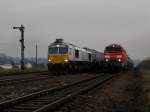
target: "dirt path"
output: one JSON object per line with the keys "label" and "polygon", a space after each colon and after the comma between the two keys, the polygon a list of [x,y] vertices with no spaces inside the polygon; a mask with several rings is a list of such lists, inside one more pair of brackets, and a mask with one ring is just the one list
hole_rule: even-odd
{"label": "dirt path", "polygon": [[72,104],[71,102],[71,106],[68,107],[70,112],[143,112],[143,104],[144,100],[142,96],[142,90],[141,83],[142,83],[138,76],[130,72],[131,73],[124,73],[115,78],[106,84],[102,86],[97,88],[90,92],[84,95],[80,95]]}

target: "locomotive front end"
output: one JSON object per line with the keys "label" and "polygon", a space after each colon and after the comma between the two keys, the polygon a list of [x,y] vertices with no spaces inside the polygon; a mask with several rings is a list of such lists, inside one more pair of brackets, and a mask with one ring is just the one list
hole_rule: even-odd
{"label": "locomotive front end", "polygon": [[66,47],[50,47],[49,50],[48,59],[48,63],[55,64],[64,64],[69,62],[68,55],[68,48]]}
{"label": "locomotive front end", "polygon": [[59,41],[61,40],[56,40],[56,42],[55,42],[48,47],[48,70],[51,71],[62,70],[66,70],[63,68],[67,68],[66,67],[69,62],[68,50],[68,46],[61,41],[63,40]]}
{"label": "locomotive front end", "polygon": [[105,48],[104,55],[104,65],[107,70],[119,70],[126,67],[126,55],[124,50],[121,46],[116,44],[111,44],[113,45],[110,45]]}

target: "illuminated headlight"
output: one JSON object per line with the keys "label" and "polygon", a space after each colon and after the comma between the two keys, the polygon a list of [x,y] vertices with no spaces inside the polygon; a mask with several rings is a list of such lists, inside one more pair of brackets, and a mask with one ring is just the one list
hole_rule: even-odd
{"label": "illuminated headlight", "polygon": [[119,62],[121,62],[121,59],[118,59]]}
{"label": "illuminated headlight", "polygon": [[107,62],[110,60],[108,59],[104,60]]}
{"label": "illuminated headlight", "polygon": [[61,45],[56,45],[56,47],[59,47]]}
{"label": "illuminated headlight", "polygon": [[68,62],[68,59],[63,60],[66,62]]}
{"label": "illuminated headlight", "polygon": [[51,59],[48,59],[48,62],[51,62]]}

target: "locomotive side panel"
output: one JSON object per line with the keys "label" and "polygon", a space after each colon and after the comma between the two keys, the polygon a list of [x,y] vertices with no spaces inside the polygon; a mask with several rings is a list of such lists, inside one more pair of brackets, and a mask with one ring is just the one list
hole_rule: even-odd
{"label": "locomotive side panel", "polygon": [[85,62],[91,62],[92,58],[91,60],[91,52],[89,52],[81,48],[72,46],[69,45],[69,53],[68,51],[69,55],[69,60],[72,61]]}

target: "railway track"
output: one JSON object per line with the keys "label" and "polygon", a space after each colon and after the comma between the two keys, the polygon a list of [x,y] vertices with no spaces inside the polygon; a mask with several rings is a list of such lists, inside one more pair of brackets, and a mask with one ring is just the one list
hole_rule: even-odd
{"label": "railway track", "polygon": [[41,72],[43,73],[38,72],[40,73],[36,73],[32,74],[35,76],[21,76],[17,77],[19,76],[15,77],[15,76],[7,78],[8,77],[2,78],[0,78],[0,86],[4,86],[7,85],[20,83],[27,82],[35,80],[39,80],[46,79],[50,77],[54,77],[56,76],[48,75],[48,72]]}
{"label": "railway track", "polygon": [[104,75],[100,76],[96,76],[91,78],[85,79],[81,81],[77,82],[67,85],[65,85],[49,89],[34,93],[33,93],[29,95],[25,96],[15,99],[7,101],[0,103],[0,108],[1,112],[46,112],[52,110],[53,110],[57,107],[74,98],[78,95],[87,91],[104,83],[109,80],[113,78],[113,76],[111,75]]}

